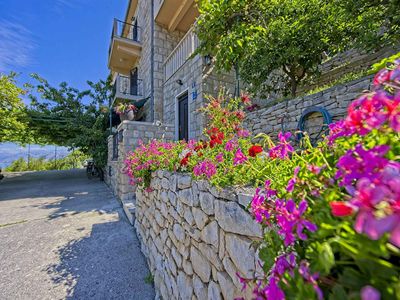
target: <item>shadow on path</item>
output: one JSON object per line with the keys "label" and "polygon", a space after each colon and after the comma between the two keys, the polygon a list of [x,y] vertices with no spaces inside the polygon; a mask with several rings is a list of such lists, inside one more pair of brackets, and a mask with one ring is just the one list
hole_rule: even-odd
{"label": "shadow on path", "polygon": [[[59,263],[50,265],[46,271],[50,276],[54,283],[66,285],[68,299],[85,299],[89,298],[104,299],[154,299],[154,294],[153,287],[145,283],[145,274],[148,272],[144,257],[140,251],[139,242],[130,230],[126,230],[126,223],[119,220],[117,221],[93,225],[90,236],[77,240],[72,241],[57,250],[60,259]],[[118,218],[125,218],[119,214]]]}

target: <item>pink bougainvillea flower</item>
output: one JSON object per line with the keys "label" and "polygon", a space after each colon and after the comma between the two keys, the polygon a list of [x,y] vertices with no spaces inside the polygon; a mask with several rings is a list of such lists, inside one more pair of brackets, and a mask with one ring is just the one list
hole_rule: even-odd
{"label": "pink bougainvillea flower", "polygon": [[361,300],[379,300],[381,299],[379,291],[374,288],[374,287],[367,285],[362,288],[361,291],[360,296],[361,294]]}
{"label": "pink bougainvillea flower", "polygon": [[235,161],[233,162],[234,166],[235,166],[245,163],[248,159],[243,153],[241,149],[242,148],[238,148],[235,154],[233,160]]}

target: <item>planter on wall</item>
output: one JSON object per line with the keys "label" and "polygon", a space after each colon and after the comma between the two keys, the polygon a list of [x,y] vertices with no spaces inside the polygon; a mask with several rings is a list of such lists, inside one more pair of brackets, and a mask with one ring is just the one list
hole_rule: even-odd
{"label": "planter on wall", "polygon": [[132,110],[130,110],[126,112],[120,114],[120,117],[121,121],[130,120],[128,121],[133,121],[135,118],[135,112]]}

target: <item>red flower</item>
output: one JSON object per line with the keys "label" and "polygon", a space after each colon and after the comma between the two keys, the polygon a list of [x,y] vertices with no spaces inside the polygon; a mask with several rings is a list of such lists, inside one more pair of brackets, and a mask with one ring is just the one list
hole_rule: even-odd
{"label": "red flower", "polygon": [[241,101],[246,105],[252,104],[251,103],[251,101],[249,96],[245,94],[242,94],[241,97]]}
{"label": "red flower", "polygon": [[182,166],[186,166],[188,163],[189,157],[193,154],[190,152],[186,154],[184,158],[180,161],[180,165]]}
{"label": "red flower", "polygon": [[346,203],[345,202],[341,202],[335,201],[330,203],[331,209],[332,214],[337,217],[342,217],[351,215],[353,213],[354,209]]}
{"label": "red flower", "polygon": [[259,145],[254,145],[250,147],[248,151],[249,155],[249,156],[253,157],[257,157],[255,156],[263,151],[263,148]]}

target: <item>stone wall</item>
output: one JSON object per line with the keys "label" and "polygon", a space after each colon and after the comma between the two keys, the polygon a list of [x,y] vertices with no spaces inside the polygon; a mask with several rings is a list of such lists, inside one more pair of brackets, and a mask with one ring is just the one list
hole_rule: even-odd
{"label": "stone wall", "polygon": [[[346,114],[349,103],[360,95],[365,90],[370,90],[373,76],[368,76],[363,78],[346,83],[347,84],[338,85],[318,93],[304,97],[300,97],[287,101],[283,101],[275,105],[252,112],[247,114],[244,126],[254,134],[265,133],[271,135],[274,139],[280,131],[289,131],[293,132],[297,129],[300,118],[304,110],[309,107],[314,106],[322,107],[328,110],[334,122],[344,117]],[[318,113],[310,116],[309,122],[306,126],[307,131],[312,135],[322,127],[323,121],[322,115]]]}
{"label": "stone wall", "polygon": [[135,187],[129,184],[129,177],[124,173],[125,166],[124,162],[127,154],[132,151],[138,146],[140,141],[146,143],[154,139],[168,141],[173,141],[173,126],[169,125],[156,126],[152,123],[131,121],[124,121],[117,127],[118,141],[118,158],[113,160],[113,136],[109,136],[108,141],[108,162],[105,174],[105,180],[112,190],[115,195],[122,201],[133,199],[135,194]]}
{"label": "stone wall", "polygon": [[[141,242],[142,251],[146,257],[152,273],[157,293],[164,299],[232,299],[242,295],[241,286],[236,273],[248,278],[263,274],[259,262],[255,241],[259,241],[262,237],[262,230],[245,208],[251,199],[254,191],[240,192],[229,190],[219,190],[211,186],[205,181],[193,181],[189,175],[164,171],[157,171],[152,174],[151,191],[138,188],[136,194],[135,227]],[[250,294],[245,294],[246,298],[250,298]]]}

